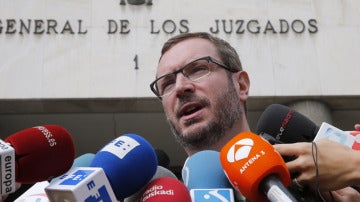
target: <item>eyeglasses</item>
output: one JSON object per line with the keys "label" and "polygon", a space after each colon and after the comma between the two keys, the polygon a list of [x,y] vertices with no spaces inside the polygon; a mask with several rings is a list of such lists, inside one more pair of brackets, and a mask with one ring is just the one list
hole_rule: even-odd
{"label": "eyeglasses", "polygon": [[195,60],[187,64],[181,68],[171,73],[166,74],[158,78],[149,85],[154,94],[160,98],[160,99],[165,96],[173,92],[175,88],[176,79],[177,73],[182,73],[184,77],[185,77],[192,81],[196,81],[204,77],[209,75],[211,73],[210,62],[215,64],[231,72],[236,72],[239,70],[232,69],[221,63],[209,56],[207,56]]}

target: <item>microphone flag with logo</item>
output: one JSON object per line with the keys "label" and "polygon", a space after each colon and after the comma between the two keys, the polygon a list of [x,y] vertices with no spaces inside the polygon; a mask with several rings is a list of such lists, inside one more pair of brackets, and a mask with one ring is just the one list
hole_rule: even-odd
{"label": "microphone flag with logo", "polygon": [[[245,197],[251,201],[267,201],[266,195],[272,201],[269,194],[272,194],[267,187],[268,177],[274,175],[281,180],[281,184],[287,186],[291,183],[290,174],[281,156],[269,143],[259,136],[250,132],[242,132],[229,141],[221,150],[220,155],[220,159],[222,166],[232,185],[242,193]],[[278,190],[276,191],[285,192],[282,196],[286,199],[282,201],[291,201],[292,196],[286,190]]]}
{"label": "microphone flag with logo", "polygon": [[50,179],[58,176],[66,172],[72,166],[75,156],[75,149],[72,137],[66,129],[57,125],[46,125],[42,126],[37,126],[20,131],[7,137],[4,141],[10,144],[15,150],[16,161],[15,162],[15,174],[16,182],[25,183],[34,183]]}

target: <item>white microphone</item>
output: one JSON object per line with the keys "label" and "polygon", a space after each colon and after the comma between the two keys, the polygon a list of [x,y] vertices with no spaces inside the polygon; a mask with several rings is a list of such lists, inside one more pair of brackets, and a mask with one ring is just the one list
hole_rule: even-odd
{"label": "white microphone", "polygon": [[106,202],[117,201],[116,197],[107,178],[103,169],[98,167],[75,167],[68,172],[59,179],[51,184],[44,189],[50,201],[55,201],[53,202],[62,201],[102,201]]}
{"label": "white microphone", "polygon": [[41,202],[48,202],[49,200],[45,192],[45,187],[49,185],[49,182],[47,181],[42,181],[44,182],[39,182],[30,187],[30,188],[14,201],[15,202],[28,202],[32,201]]}
{"label": "white microphone", "polygon": [[46,193],[51,201],[83,201],[87,202],[98,201],[102,201],[107,202],[121,200],[129,196],[147,184],[156,172],[157,159],[154,150],[146,140],[140,136],[135,134],[125,134],[113,140],[96,153],[90,164],[90,167],[80,167],[73,169],[45,188]]}
{"label": "white microphone", "polygon": [[0,188],[1,186],[0,193],[2,195],[6,195],[15,192],[16,188],[15,185],[15,151],[13,147],[12,147],[7,143],[0,139],[0,159],[1,171],[0,173],[1,177],[1,181]]}

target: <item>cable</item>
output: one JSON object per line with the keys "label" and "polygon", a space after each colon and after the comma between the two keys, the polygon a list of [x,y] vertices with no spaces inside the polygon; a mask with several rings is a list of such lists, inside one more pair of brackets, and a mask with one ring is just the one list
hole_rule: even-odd
{"label": "cable", "polygon": [[[321,201],[326,201],[323,197],[320,191],[319,184],[319,177],[318,160],[318,151],[317,144],[314,142],[312,142],[312,156],[314,161],[315,167],[316,176],[315,181],[315,189],[317,197],[317,201],[319,197]],[[332,196],[332,194],[330,191],[330,196]]]}

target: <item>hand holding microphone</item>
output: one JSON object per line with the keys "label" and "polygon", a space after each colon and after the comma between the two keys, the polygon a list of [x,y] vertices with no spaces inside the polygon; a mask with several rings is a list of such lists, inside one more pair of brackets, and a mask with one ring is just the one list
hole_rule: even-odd
{"label": "hand holding microphone", "polygon": [[320,183],[318,184],[321,191],[325,191],[334,190],[348,186],[356,185],[360,184],[360,151],[353,150],[346,146],[327,139],[322,139],[316,142],[317,152],[317,165],[319,172],[317,177],[316,174],[316,168],[314,162],[314,158],[313,154],[314,150],[312,143],[304,143],[282,144],[274,145],[274,148],[282,155],[293,155],[298,157],[294,160],[286,163],[290,172],[299,174],[296,178],[299,184],[303,186],[307,185],[315,190],[316,181],[317,179]]}
{"label": "hand holding microphone", "polygon": [[[291,173],[298,175],[294,180],[300,187],[308,185],[314,189],[316,184],[316,170],[313,153],[315,148],[311,142],[315,139],[321,137],[325,137],[324,133],[325,129],[329,129],[340,132],[339,130],[328,124],[323,124],[320,130],[313,122],[303,115],[286,106],[277,104],[272,104],[263,113],[260,118],[255,131],[261,135],[266,134],[265,139],[269,139],[274,144],[274,148],[286,159],[291,159],[286,163]],[[340,134],[332,136],[326,135],[331,139],[346,143],[348,147],[328,140],[320,140],[316,142],[317,152],[317,161],[319,173],[319,189],[325,191],[356,184],[355,180],[360,176],[355,168],[360,157],[357,151],[350,150],[351,147],[356,148],[357,144],[353,137],[344,138],[347,136],[339,133]],[[360,124],[355,124],[355,130],[360,130]],[[357,131],[348,133],[356,136]],[[344,175],[345,171],[348,174]]]}
{"label": "hand holding microphone", "polygon": [[[260,118],[255,131],[270,141],[286,161],[288,158],[287,165],[291,173],[300,174],[293,180],[300,186],[308,185],[313,188],[315,188],[316,171],[313,154],[313,144],[311,143],[314,139],[318,139],[326,137],[353,147],[357,147],[355,138],[344,133],[338,129],[328,124],[323,123],[320,129],[313,122],[303,115],[286,106],[277,104],[272,104],[263,113]],[[340,163],[350,159],[349,155],[353,155],[354,152],[340,144],[334,144],[333,142],[323,141],[317,142],[318,147],[318,168],[321,172],[318,180],[322,181],[319,185],[320,190],[325,190],[340,188],[344,187],[345,183],[350,176],[341,174],[348,171],[349,166],[338,166]],[[333,135],[325,135],[328,130],[335,131]],[[351,160],[352,164],[357,161]],[[294,144],[283,144],[285,143],[296,143]],[[355,124],[355,129],[358,127]],[[352,180],[357,179],[352,177]],[[348,165],[348,163],[341,165]]]}

